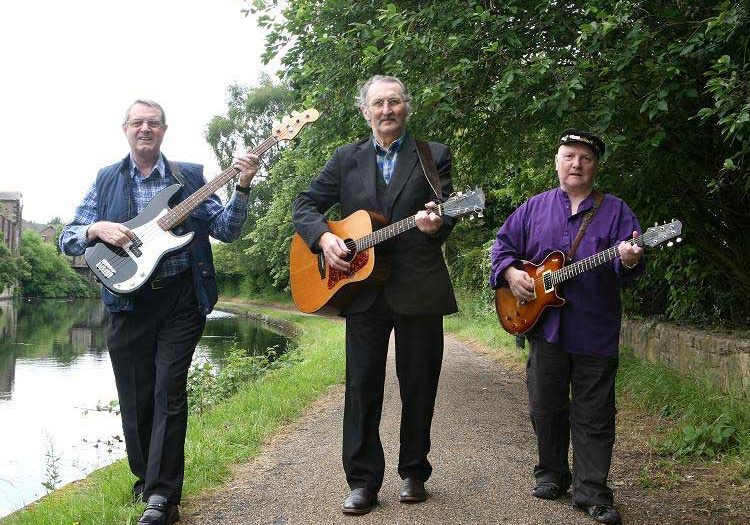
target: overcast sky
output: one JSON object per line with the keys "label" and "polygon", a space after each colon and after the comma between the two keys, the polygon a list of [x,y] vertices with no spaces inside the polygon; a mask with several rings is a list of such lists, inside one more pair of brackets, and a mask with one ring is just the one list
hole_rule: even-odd
{"label": "overcast sky", "polygon": [[3,1],[0,11],[0,91],[3,105],[0,129],[0,191],[20,191],[23,195],[23,218],[44,223],[58,215],[66,223],[100,167],[116,162],[129,152],[121,126],[126,108],[137,98],[155,99],[164,107],[169,125],[161,150],[171,159],[203,163],[208,180],[219,172],[218,164],[203,135],[211,116],[225,113],[226,88],[233,83],[255,85],[261,70],[275,76],[278,63],[262,67],[263,36],[252,18],[242,15],[243,0],[52,0],[30,1]]}

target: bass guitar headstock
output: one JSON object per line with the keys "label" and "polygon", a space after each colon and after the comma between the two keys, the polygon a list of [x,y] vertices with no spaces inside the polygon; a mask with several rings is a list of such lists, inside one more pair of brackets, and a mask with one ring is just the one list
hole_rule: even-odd
{"label": "bass guitar headstock", "polygon": [[319,117],[319,113],[315,108],[310,108],[299,112],[295,111],[286,116],[279,122],[274,123],[272,127],[273,132],[272,137],[278,142],[285,140],[290,140],[296,136],[306,124],[316,121]]}

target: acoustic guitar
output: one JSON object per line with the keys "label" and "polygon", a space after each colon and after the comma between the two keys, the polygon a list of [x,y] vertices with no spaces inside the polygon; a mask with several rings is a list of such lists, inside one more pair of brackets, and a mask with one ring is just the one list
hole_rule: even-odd
{"label": "acoustic guitar", "polygon": [[[161,260],[167,255],[186,246],[194,236],[193,231],[177,237],[170,230],[184,221],[193,210],[225,184],[239,174],[239,169],[229,167],[172,209],[168,202],[182,188],[180,184],[171,185],[157,193],[140,214],[123,224],[133,232],[134,238],[124,246],[119,247],[100,241],[86,249],[84,259],[98,280],[110,291],[119,295],[133,294],[150,279]],[[273,134],[252,151],[257,155],[262,155],[278,142],[294,138],[305,125],[318,119],[320,113],[313,108],[300,112],[294,112],[273,125]]]}
{"label": "acoustic guitar", "polygon": [[[311,313],[323,310],[327,313],[336,314],[344,308],[365,285],[384,282],[389,273],[387,260],[379,256],[377,261],[374,246],[406,231],[416,227],[416,215],[388,225],[383,217],[373,212],[360,210],[339,221],[327,221],[331,232],[343,239],[350,252],[351,273],[347,273],[328,267],[323,253],[313,253],[298,233],[293,236],[290,252],[290,280],[293,300],[299,311]],[[459,193],[435,207],[434,212],[440,215],[455,218],[474,215],[481,216],[484,209],[484,192],[478,188],[465,193]]]}
{"label": "acoustic guitar", "polygon": [[[565,255],[559,251],[553,251],[539,264],[523,261],[523,270],[534,280],[535,296],[533,300],[526,302],[519,302],[506,285],[495,290],[495,304],[497,315],[502,326],[507,332],[517,335],[529,331],[536,323],[547,307],[562,307],[566,301],[559,296],[557,287],[562,283],[578,275],[619,257],[617,246],[615,246],[564,267]],[[673,238],[680,242],[682,224],[678,219],[671,222],[649,228],[643,235],[627,241],[632,245],[652,248],[666,242],[671,246]]]}

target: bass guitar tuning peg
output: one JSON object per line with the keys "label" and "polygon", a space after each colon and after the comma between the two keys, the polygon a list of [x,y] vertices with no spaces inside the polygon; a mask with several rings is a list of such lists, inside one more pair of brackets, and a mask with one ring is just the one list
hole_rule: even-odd
{"label": "bass guitar tuning peg", "polygon": [[671,241],[670,240],[667,244],[668,247],[671,247],[675,244]]}
{"label": "bass guitar tuning peg", "polygon": [[483,211],[482,213],[481,211],[477,213],[477,217],[482,218],[483,216]]}
{"label": "bass guitar tuning peg", "polygon": [[676,240],[677,243],[680,243],[682,240],[681,236],[680,238],[679,236]]}

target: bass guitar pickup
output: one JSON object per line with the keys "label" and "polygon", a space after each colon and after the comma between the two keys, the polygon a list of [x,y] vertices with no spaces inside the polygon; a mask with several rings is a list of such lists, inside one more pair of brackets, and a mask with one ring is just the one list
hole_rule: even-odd
{"label": "bass guitar pickup", "polygon": [[140,257],[142,255],[142,251],[139,249],[143,246],[143,242],[136,236],[135,236],[128,245],[126,245],[127,249],[136,257]]}
{"label": "bass guitar pickup", "polygon": [[115,268],[105,259],[101,259],[101,260],[97,262],[95,266],[101,274],[110,279],[116,272]]}

